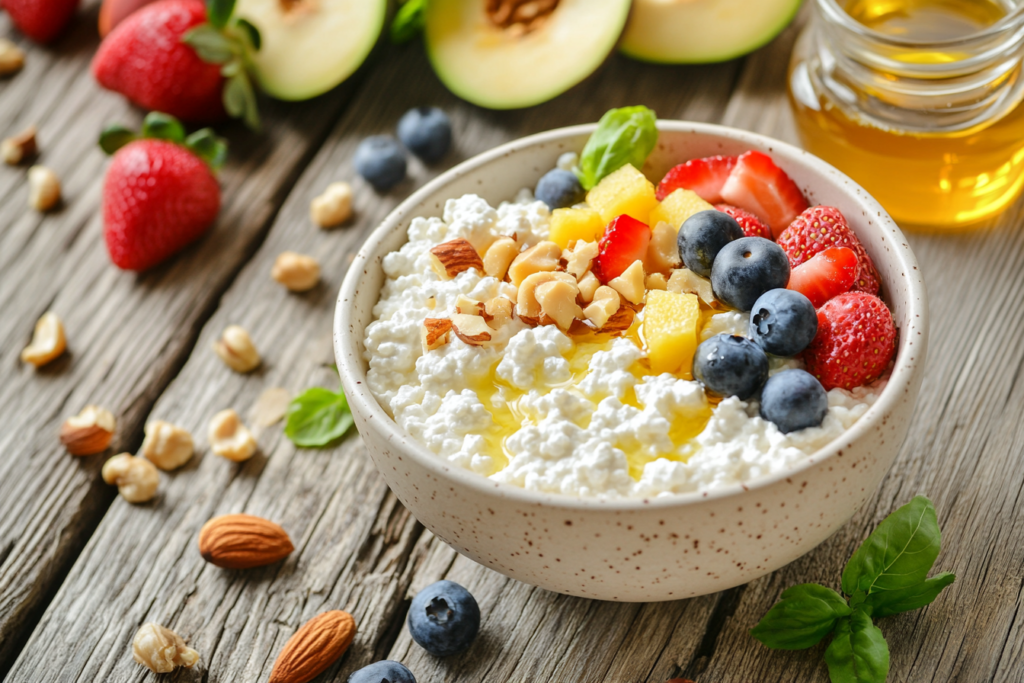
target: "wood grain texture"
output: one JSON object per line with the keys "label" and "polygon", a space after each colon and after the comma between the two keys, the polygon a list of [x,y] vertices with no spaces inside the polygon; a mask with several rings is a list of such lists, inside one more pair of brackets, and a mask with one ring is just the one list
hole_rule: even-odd
{"label": "wood grain texture", "polygon": [[[221,178],[225,202],[214,230],[178,258],[143,275],[120,272],[109,263],[102,238],[99,211],[102,177],[108,161],[95,143],[100,130],[112,121],[138,126],[141,114],[117,95],[100,90],[87,70],[96,44],[94,2],[55,51],[22,42],[28,54],[24,71],[0,82],[0,137],[10,135],[33,122],[39,127],[40,162],[52,167],[64,183],[64,205],[45,216],[27,209],[26,167],[0,167],[0,366],[0,677],[10,665],[29,631],[114,496],[99,478],[103,456],[72,458],[63,451],[56,437],[60,422],[91,402],[109,408],[119,421],[111,452],[139,447],[143,423],[155,399],[173,377],[194,344],[199,325],[209,317],[219,297],[263,236],[298,172],[340,112],[352,88],[342,89],[306,108],[266,104],[267,131],[258,137],[233,124],[225,127],[234,150]],[[19,351],[29,341],[36,318],[51,309],[65,321],[69,352],[38,372],[19,361]],[[0,35],[14,35],[6,15],[0,15]]]}

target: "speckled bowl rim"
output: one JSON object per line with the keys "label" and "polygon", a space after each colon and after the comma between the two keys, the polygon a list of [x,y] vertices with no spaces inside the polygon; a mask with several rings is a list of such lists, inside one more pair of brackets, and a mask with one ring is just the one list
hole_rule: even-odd
{"label": "speckled bowl rim", "polygon": [[[862,438],[868,438],[906,393],[913,390],[913,378],[918,365],[925,363],[925,353],[909,353],[901,340],[891,377],[879,398],[848,431],[788,469],[715,489],[642,498],[585,497],[534,491],[495,481],[465,469],[451,465],[419,443],[397,425],[372,395],[366,382],[366,364],[362,357],[362,339],[342,332],[350,327],[363,329],[354,315],[356,293],[364,273],[382,267],[380,250],[387,237],[400,225],[413,208],[457,178],[472,173],[479,167],[501,157],[540,144],[556,143],[563,139],[591,133],[597,124],[585,124],[547,131],[515,140],[466,160],[425,185],[395,208],[367,238],[351,265],[341,287],[335,313],[334,345],[340,375],[348,380],[347,400],[373,419],[367,421],[390,444],[436,475],[485,495],[499,495],[525,504],[574,510],[638,511],[644,509],[674,508],[741,495],[772,486],[836,456],[839,451]],[[659,119],[658,126],[661,131],[724,137],[757,148],[788,154],[787,162],[802,164],[815,173],[829,178],[852,199],[863,206],[872,220],[863,230],[882,230],[907,282],[908,325],[899,331],[903,341],[916,336],[925,349],[928,335],[928,309],[924,281],[915,257],[899,227],[877,201],[850,178],[820,158],[792,145],[763,135],[719,125]],[[510,198],[519,188],[511,190]]]}

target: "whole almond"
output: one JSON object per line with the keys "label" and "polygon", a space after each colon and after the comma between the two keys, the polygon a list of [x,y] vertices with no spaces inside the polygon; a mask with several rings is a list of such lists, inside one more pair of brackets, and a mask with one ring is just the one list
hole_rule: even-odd
{"label": "whole almond", "polygon": [[322,613],[304,624],[287,642],[275,662],[270,678],[268,683],[307,683],[324,671],[342,656],[353,641],[356,631],[356,625],[353,617],[347,612],[335,610]]}
{"label": "whole almond", "polygon": [[288,556],[295,549],[288,535],[279,525],[262,518],[246,514],[230,514],[210,519],[201,529],[198,541],[200,552],[204,560],[224,569],[247,569],[274,563]]}

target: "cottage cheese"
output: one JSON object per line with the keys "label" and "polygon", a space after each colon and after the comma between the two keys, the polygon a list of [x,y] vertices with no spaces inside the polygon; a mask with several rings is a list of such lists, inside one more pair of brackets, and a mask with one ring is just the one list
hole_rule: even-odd
{"label": "cottage cheese", "polygon": [[[369,388],[402,428],[440,458],[498,481],[534,490],[581,496],[647,497],[710,489],[741,482],[789,468],[847,431],[868,409],[884,388],[885,380],[851,392],[835,389],[828,393],[829,411],[821,426],[786,434],[758,416],[758,402],[729,398],[712,407],[699,383],[669,374],[652,375],[643,363],[645,351],[626,336],[600,346],[577,343],[554,326],[530,327],[515,318],[496,332],[491,346],[470,346],[456,338],[437,349],[424,353],[419,335],[424,319],[452,316],[459,294],[483,301],[502,294],[514,296],[515,287],[472,269],[444,282],[430,268],[429,248],[461,236],[482,252],[500,236],[513,234],[529,245],[547,237],[550,216],[547,207],[526,193],[494,209],[480,197],[471,194],[446,202],[443,218],[417,218],[411,223],[408,243],[382,261],[387,278],[364,339]],[[713,316],[701,331],[702,340],[719,333],[746,334],[748,314],[732,311]],[[771,373],[802,365],[799,360],[772,358]]]}

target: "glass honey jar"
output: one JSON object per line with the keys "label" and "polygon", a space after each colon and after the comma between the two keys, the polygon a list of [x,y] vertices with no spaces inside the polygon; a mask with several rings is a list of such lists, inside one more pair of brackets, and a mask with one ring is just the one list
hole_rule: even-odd
{"label": "glass honey jar", "polygon": [[973,228],[998,214],[1017,198],[1024,184],[1024,97],[1024,0],[816,0],[812,18],[795,46],[789,73],[790,100],[804,148],[843,170],[872,194],[902,226],[944,230]]}

